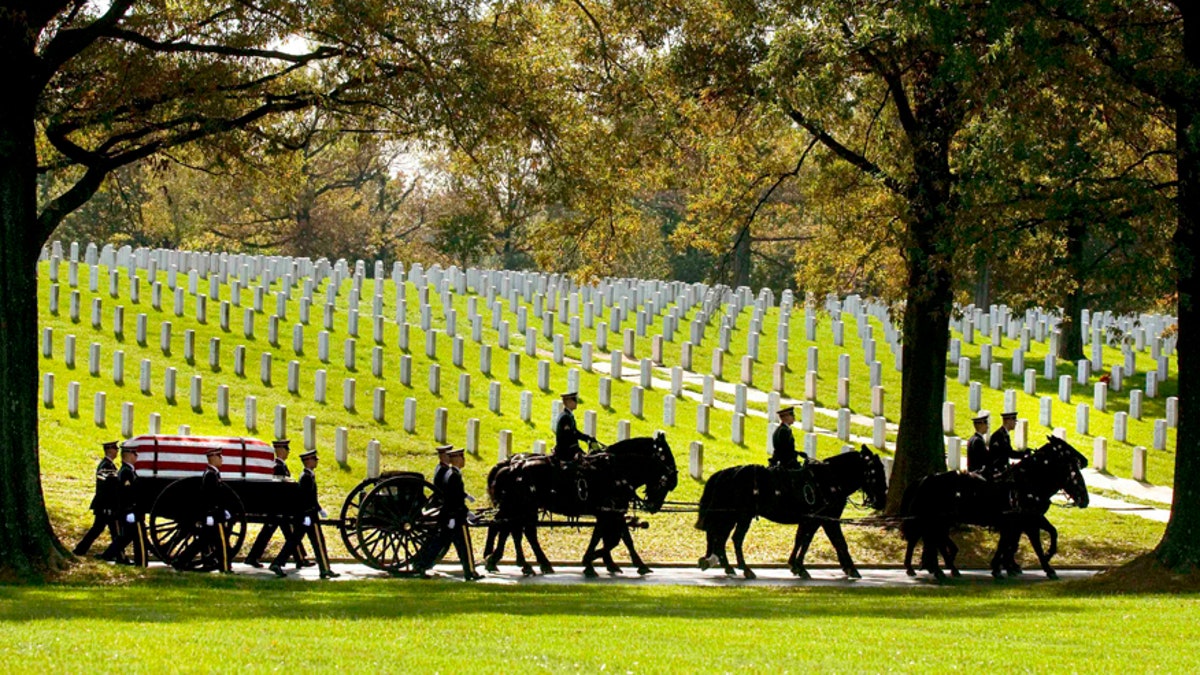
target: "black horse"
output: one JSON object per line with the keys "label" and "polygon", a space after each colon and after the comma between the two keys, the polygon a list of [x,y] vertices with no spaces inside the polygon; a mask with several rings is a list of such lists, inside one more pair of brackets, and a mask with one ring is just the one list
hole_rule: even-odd
{"label": "black horse", "polygon": [[729,575],[736,574],[726,558],[726,543],[732,533],[737,564],[747,579],[756,577],[745,561],[741,546],[753,519],[760,515],[774,522],[798,525],[789,563],[792,573],[803,578],[811,577],[804,567],[804,558],[817,529],[823,529],[836,551],[841,568],[852,578],[860,577],[851,557],[839,521],[850,495],[862,489],[870,509],[881,509],[885,505],[887,489],[885,472],[880,458],[864,446],[861,451],[843,453],[818,462],[809,462],[802,470],[786,470],[754,465],[732,467],[716,472],[708,480],[699,504],[699,516],[695,527],[707,533],[707,551],[698,563],[703,570],[719,563]]}
{"label": "black horse", "polygon": [[[920,566],[940,580],[946,578],[937,560],[940,553],[953,576],[960,575],[953,561],[958,549],[949,536],[950,527],[961,524],[985,526],[999,531],[1000,537],[991,565],[993,577],[1002,578],[1006,569],[1012,576],[1021,572],[1015,561],[1015,555],[1022,533],[1027,536],[1043,570],[1049,578],[1058,578],[1049,561],[1057,548],[1057,532],[1045,517],[1052,496],[1062,489],[1077,506],[1086,508],[1089,501],[1086,483],[1081,472],[1087,465],[1087,458],[1064,440],[1051,436],[1046,444],[1011,468],[997,480],[989,481],[970,473],[948,472],[929,476],[919,481],[908,490],[903,501],[901,530],[907,542],[905,569],[910,576],[916,576],[911,560],[918,541],[925,543]],[[1040,531],[1050,532],[1050,550],[1042,549]]]}
{"label": "black horse", "polygon": [[526,576],[534,573],[524,556],[522,537],[527,538],[542,571],[552,574],[553,568],[538,542],[537,525],[539,513],[544,511],[569,517],[593,516],[597,524],[582,562],[586,576],[596,576],[592,561],[603,556],[613,570],[609,551],[622,540],[629,549],[632,562],[643,575],[651,571],[634,549],[625,517],[640,488],[646,488],[642,508],[653,514],[661,508],[668,494],[677,486],[678,474],[673,454],[664,434],[660,433],[654,437],[633,438],[615,443],[603,451],[586,455],[577,463],[564,464],[548,455],[521,455],[499,463],[488,475],[488,490],[497,511],[490,538],[500,541],[487,557],[488,569],[494,569],[503,552],[505,537],[512,536],[515,545],[517,562]]}

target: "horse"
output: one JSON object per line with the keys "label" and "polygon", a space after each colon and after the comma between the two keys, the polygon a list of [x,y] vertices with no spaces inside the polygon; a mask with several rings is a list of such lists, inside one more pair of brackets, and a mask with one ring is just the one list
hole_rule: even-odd
{"label": "horse", "polygon": [[[960,524],[980,525],[999,530],[1000,537],[991,565],[993,578],[1003,578],[1005,569],[1012,575],[1022,573],[1015,562],[1015,553],[1022,534],[1026,535],[1047,577],[1053,579],[1058,576],[1049,563],[1057,548],[1057,531],[1045,517],[1052,496],[1061,490],[1079,507],[1086,508],[1090,499],[1081,470],[1088,465],[1086,457],[1064,440],[1051,435],[1045,445],[1013,466],[997,480],[990,481],[974,474],[955,472],[946,472],[925,477],[908,489],[903,500],[901,531],[907,542],[905,569],[909,576],[916,576],[911,557],[918,541],[925,543],[920,566],[942,581],[946,577],[938,562],[939,552],[954,576],[960,575],[953,562],[957,549],[949,535],[950,527]],[[1043,550],[1040,534],[1043,530],[1050,533],[1050,550]]]}
{"label": "horse", "polygon": [[760,515],[776,523],[797,524],[795,543],[788,561],[793,574],[802,578],[811,578],[804,566],[804,558],[817,529],[823,529],[835,549],[842,569],[851,578],[861,578],[849,553],[839,520],[851,494],[860,490],[864,492],[868,507],[878,510],[885,506],[887,489],[885,471],[880,457],[863,446],[860,451],[843,453],[821,461],[809,461],[802,470],[790,470],[753,465],[745,465],[727,468],[713,474],[707,482],[699,504],[699,514],[695,527],[707,533],[707,551],[698,564],[704,570],[719,563],[729,575],[737,574],[726,558],[726,542],[732,533],[737,565],[748,580],[756,577],[745,561],[741,545],[753,519]]}
{"label": "horse", "polygon": [[625,516],[639,489],[645,488],[644,509],[652,514],[659,511],[671,491],[678,485],[678,474],[674,456],[664,434],[660,432],[654,437],[633,438],[615,443],[603,451],[586,455],[577,463],[562,463],[550,456],[538,455],[517,457],[500,463],[488,474],[488,491],[496,508],[495,531],[501,542],[486,560],[489,569],[494,569],[502,553],[504,536],[513,537],[517,562],[526,576],[534,573],[524,556],[522,537],[527,538],[542,571],[552,574],[553,568],[541,548],[537,536],[537,516],[543,511],[570,517],[593,516],[596,520],[595,531],[582,560],[585,576],[597,576],[592,562],[598,557],[605,557],[612,571],[610,551],[621,540],[629,547],[632,562],[643,575],[650,571],[633,546]]}

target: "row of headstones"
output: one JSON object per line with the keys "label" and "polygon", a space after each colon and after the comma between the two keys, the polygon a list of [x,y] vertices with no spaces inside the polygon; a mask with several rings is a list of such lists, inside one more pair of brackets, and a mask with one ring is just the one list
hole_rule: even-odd
{"label": "row of headstones", "polygon": [[[110,244],[97,253],[95,244],[89,244],[85,256],[86,263],[149,268],[157,264],[163,267],[189,268],[203,274],[224,269],[251,271],[253,278],[264,271],[282,277],[291,271],[293,284],[298,276],[315,277],[319,281],[331,275],[345,277],[348,273],[348,264],[342,259],[332,266],[323,259],[314,264],[309,259],[142,249],[132,250],[127,245],[115,252]],[[1133,334],[1139,350],[1168,327],[1174,324],[1174,317],[1155,315],[1115,317],[1109,312],[1092,315],[1085,309],[1082,319],[1086,340],[1094,341],[1106,327],[1116,325]],[[685,284],[640,280],[606,280],[595,286],[600,297],[611,305],[619,298],[625,308],[647,304],[649,294],[667,292],[674,298]],[[516,288],[519,284],[509,282],[515,278],[523,280],[527,297],[534,285],[527,281],[531,277],[537,281],[536,288],[541,291],[558,288],[568,290],[576,288],[570,278],[518,272],[468,270],[467,274],[458,273],[463,282],[472,281],[477,291],[483,286],[503,291],[507,285]],[[955,319],[955,328],[963,332],[966,339],[973,340],[975,324],[986,333],[991,326],[1007,325],[1010,337],[1019,331],[1020,321],[1012,318],[1007,307],[994,305],[986,312],[971,305],[964,309],[962,319]],[[717,293],[720,304],[737,304],[735,315],[752,296],[749,289],[714,289],[701,284],[692,284],[686,295],[692,303],[702,296],[708,301]],[[872,315],[885,318],[886,306],[881,303],[861,301],[857,296],[848,296],[839,308],[835,298],[827,308],[836,311],[844,309],[857,316]],[[1056,318],[1043,310],[1031,309],[1026,312],[1025,323],[1039,327],[1039,342],[1052,333]],[[418,264],[410,269],[409,280],[422,287],[431,280],[439,286],[444,278],[436,265],[426,274]],[[755,304],[760,308],[774,306],[774,298],[769,289],[762,289]],[[63,259],[62,244],[56,241],[42,255],[52,261]],[[890,321],[884,321],[888,342],[894,345],[895,328]],[[393,280],[401,279],[404,267],[397,262],[393,267]],[[79,245],[72,242],[70,261],[79,261]],[[361,277],[365,267],[363,261],[355,261],[356,276]],[[382,262],[375,261],[375,278],[382,278]],[[785,292],[781,306],[791,306],[790,292]],[[452,267],[449,276],[453,277],[457,271]]]}
{"label": "row of headstones", "polygon": [[[946,453],[947,469],[955,471],[961,471],[967,468],[962,439],[951,435],[946,437]],[[1131,476],[1133,480],[1143,482],[1147,480],[1148,451],[1145,446],[1135,446],[1131,452],[1132,465]],[[1108,441],[1106,437],[1098,436],[1093,438],[1093,456],[1091,467],[1100,472],[1109,472],[1108,454]],[[1014,433],[1014,448],[1022,450],[1028,448],[1028,420],[1019,420],[1017,428]],[[1066,439],[1066,428],[1057,427],[1052,430],[1052,435],[1061,438]]]}
{"label": "row of headstones", "polygon": [[[1113,364],[1110,375],[1114,391],[1119,391],[1125,377],[1136,375],[1136,355],[1129,345],[1123,345],[1123,364]],[[993,357],[992,344],[983,344],[980,351],[980,366],[988,374],[993,382],[1002,380],[1004,372],[1003,365]],[[958,364],[958,379],[962,382],[969,377],[972,361],[961,354],[961,342],[956,337],[950,341],[949,356],[951,363]],[[1076,363],[1077,381],[1085,385],[1095,373],[1103,370],[1103,360],[1098,353],[1094,353],[1092,360],[1082,359]],[[1151,350],[1156,369],[1147,372],[1157,382],[1165,381],[1169,374],[1169,353],[1158,346]],[[1035,369],[1026,368],[1025,357],[1028,347],[1024,345],[1012,352],[1011,371],[1013,375],[1024,375],[1027,381],[1037,376]],[[1043,375],[1044,379],[1053,380],[1058,374],[1057,349],[1053,344],[1044,358]],[[1153,343],[1160,346],[1163,341],[1157,337]]]}
{"label": "row of headstones", "polygon": [[[1166,401],[1166,417],[1153,421],[1153,438],[1152,447],[1157,450],[1165,450],[1168,442],[1168,429],[1178,428],[1178,397],[1168,397]],[[1112,436],[1118,442],[1127,442],[1129,429],[1129,418],[1141,420],[1140,392],[1135,391],[1131,397],[1131,408],[1129,412],[1119,411],[1114,414]],[[1076,406],[1075,432],[1082,435],[1093,435],[1090,420],[1091,407],[1085,403],[1081,403]],[[1054,428],[1052,397],[1044,396],[1039,398],[1039,425],[1048,428]],[[949,436],[955,433],[956,416],[955,403],[946,400],[943,404],[943,432]],[[1007,390],[1005,394],[1005,411],[1016,411],[1016,399],[1014,390]],[[973,396],[969,402],[972,414],[978,414],[981,410],[978,398]]]}
{"label": "row of headstones", "polygon": [[[1171,315],[1147,314],[1116,316],[1110,311],[1094,313],[1084,308],[1079,318],[1084,345],[1091,345],[1093,370],[1103,369],[1103,346],[1114,343],[1119,338],[1123,346],[1138,351],[1153,350],[1153,359],[1158,360],[1160,352],[1170,355],[1176,344],[1176,336],[1164,336],[1178,321]],[[1020,338],[1023,350],[1028,351],[1031,341],[1050,344],[1052,352],[1057,352],[1057,342],[1061,337],[1060,329],[1062,319],[1051,312],[1038,308],[1032,308],[1026,311],[1023,319],[1014,316],[1006,305],[992,305],[988,311],[969,305],[960,309],[961,316],[952,320],[951,328],[961,333],[966,344],[974,344],[976,331],[990,338],[990,343],[998,347],[1003,345],[1003,340]]]}
{"label": "row of headstones", "polygon": [[[668,291],[667,301],[679,296],[685,312],[690,304],[695,298],[706,293],[711,295],[712,290],[701,284],[697,285],[687,286],[675,282],[664,286]],[[613,300],[613,289],[616,289],[624,294],[624,299],[629,297],[624,281],[613,284],[608,284],[606,288],[606,282],[602,282],[597,288],[600,292],[596,293],[602,300],[603,306],[603,299]],[[756,316],[753,322],[761,321],[761,314],[763,307],[773,305],[773,295],[767,288],[760,293],[756,306]],[[414,265],[410,272],[410,280],[415,281],[423,291],[427,290],[425,273],[421,269],[419,265]],[[281,305],[285,299],[290,299],[290,287],[295,284],[295,278],[287,273],[285,268],[284,275],[290,277],[279,295],[279,301]],[[198,295],[197,269],[189,270],[189,291],[194,295]],[[559,318],[563,323],[567,323],[567,313],[571,311],[568,307],[567,297],[562,297],[560,303]],[[219,294],[217,290],[217,284],[224,281],[215,277],[210,279],[210,286],[209,299],[215,300],[219,298]],[[356,284],[352,291],[352,295],[357,292],[362,278],[361,271],[363,267],[362,261],[358,261],[354,278]],[[744,301],[750,296],[749,289],[739,289],[739,293],[731,295],[735,300]],[[256,311],[261,311],[262,301],[262,293],[266,290],[262,285],[256,291]],[[345,261],[339,261],[332,272],[335,281],[345,268]],[[403,277],[403,269],[399,262],[393,266],[393,279],[399,279]],[[611,323],[610,331],[617,332],[621,330],[620,323],[624,318],[624,314]],[[329,288],[329,303],[338,292],[340,288],[340,284],[331,284]],[[306,290],[305,295],[306,299],[311,299],[311,279],[306,279]],[[634,286],[652,284],[662,286],[664,282],[651,282],[637,281]],[[174,272],[168,277],[168,287],[175,289]],[[381,263],[376,261],[376,277],[381,276]],[[790,292],[785,292],[785,306],[790,306]],[[270,283],[270,267],[264,278],[264,283]],[[463,276],[452,267],[448,276],[453,277],[457,274]],[[380,303],[376,302],[373,314],[378,316]],[[377,286],[377,301],[382,294],[382,286]],[[434,274],[436,267],[429,274],[435,277],[435,281],[440,281],[441,277]],[[636,302],[638,293],[638,288],[634,288],[632,296]],[[578,295],[572,297],[573,305],[578,305]],[[656,301],[650,304],[659,307],[654,310],[658,311],[662,304]],[[554,277],[550,284],[552,289],[557,282],[558,278]],[[533,275],[537,279],[546,279],[546,275]],[[276,315],[283,316],[285,311],[279,308]],[[108,257],[102,254],[100,262],[106,262]],[[241,293],[235,293],[235,307]],[[562,282],[564,286],[569,284],[569,280],[563,278]],[[639,327],[638,333],[644,335],[644,327]],[[508,279],[513,273],[504,273],[504,278]],[[177,314],[182,314],[182,309],[177,306]],[[494,289],[494,285],[488,285],[489,292]],[[115,297],[116,291],[115,286],[111,289]],[[204,270],[208,267],[202,264],[200,269]],[[138,285],[141,281],[135,279],[134,284]],[[255,267],[256,270],[264,266],[260,264]],[[52,271],[52,275],[56,275],[56,267]],[[541,284],[538,288],[545,288],[546,284]],[[55,256],[51,253],[51,259],[56,260]],[[687,292],[680,292],[680,289],[687,289]],[[578,339],[573,339],[574,343],[578,344]],[[93,249],[95,245],[91,245],[88,250]],[[531,285],[527,284],[527,293]],[[655,292],[661,295],[661,289]],[[280,259],[286,262],[291,259]],[[177,301],[181,295],[177,293]],[[593,287],[583,287],[587,290]],[[672,332],[669,326],[667,332]],[[206,257],[210,254],[202,254]],[[233,283],[238,284],[237,279]],[[224,260],[224,253],[221,258]],[[474,276],[479,276],[477,272]],[[604,293],[606,289],[608,293]]]}

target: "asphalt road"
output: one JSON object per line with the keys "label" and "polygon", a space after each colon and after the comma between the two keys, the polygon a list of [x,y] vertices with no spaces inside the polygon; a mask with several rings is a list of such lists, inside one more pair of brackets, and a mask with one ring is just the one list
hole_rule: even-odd
{"label": "asphalt road", "polygon": [[[931,576],[922,572],[916,577],[908,577],[903,569],[860,567],[862,579],[847,579],[839,568],[809,568],[812,579],[803,580],[793,576],[788,570],[780,567],[755,567],[757,578],[752,580],[727,576],[719,570],[702,570],[694,566],[658,566],[650,575],[640,576],[630,567],[626,567],[623,574],[611,575],[599,568],[600,576],[596,578],[585,577],[580,566],[557,566],[555,574],[524,577],[516,565],[501,565],[499,573],[489,573],[476,583],[502,585],[569,585],[576,584],[652,586],[737,587],[747,586],[770,587],[805,586],[851,588],[906,587],[938,586]],[[439,565],[429,580],[401,576],[396,577],[357,563],[333,563],[333,569],[342,575],[334,581],[369,579],[394,580],[401,583],[463,583],[461,567],[455,563]],[[952,583],[961,584],[1025,584],[1050,582],[1040,569],[1032,569],[1015,578],[995,581],[988,570],[963,570],[963,576]],[[257,569],[238,563],[232,567],[238,575],[273,581],[278,578],[267,569]],[[1097,573],[1100,569],[1059,568],[1058,573],[1061,580],[1086,578]],[[301,579],[321,582],[314,566],[297,571],[288,566],[289,579]]]}

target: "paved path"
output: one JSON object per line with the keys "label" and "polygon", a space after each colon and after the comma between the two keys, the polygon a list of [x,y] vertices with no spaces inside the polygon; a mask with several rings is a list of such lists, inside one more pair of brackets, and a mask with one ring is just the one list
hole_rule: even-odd
{"label": "paved path", "polygon": [[[499,574],[488,574],[478,583],[504,586],[577,585],[667,586],[707,587],[825,587],[848,588],[917,587],[938,585],[926,574],[908,578],[903,569],[892,567],[881,568],[861,567],[862,579],[850,580],[837,568],[809,567],[813,579],[802,580],[792,576],[788,570],[778,567],[755,567],[758,579],[748,580],[738,577],[729,577],[717,570],[703,571],[693,566],[658,566],[652,574],[640,577],[629,567],[624,574],[612,575],[602,572],[599,578],[591,579],[584,576],[579,566],[559,566],[553,575],[522,576],[518,567],[511,565],[501,565]],[[963,577],[955,582],[965,584],[1029,584],[1049,581],[1040,570],[1030,570],[1020,577],[1000,582],[994,581],[987,570],[964,570]],[[333,568],[343,576],[334,581],[372,579],[387,580],[392,576],[357,563],[334,563]],[[456,564],[438,565],[431,580],[399,577],[397,581],[403,583],[463,583],[461,567]],[[240,576],[258,578],[266,582],[276,580],[275,575],[266,569],[256,569],[239,563],[234,565],[234,571]],[[1096,573],[1097,569],[1064,569],[1057,570],[1062,580],[1086,578]],[[289,567],[289,579],[319,580],[317,568],[306,568],[296,572]]]}

